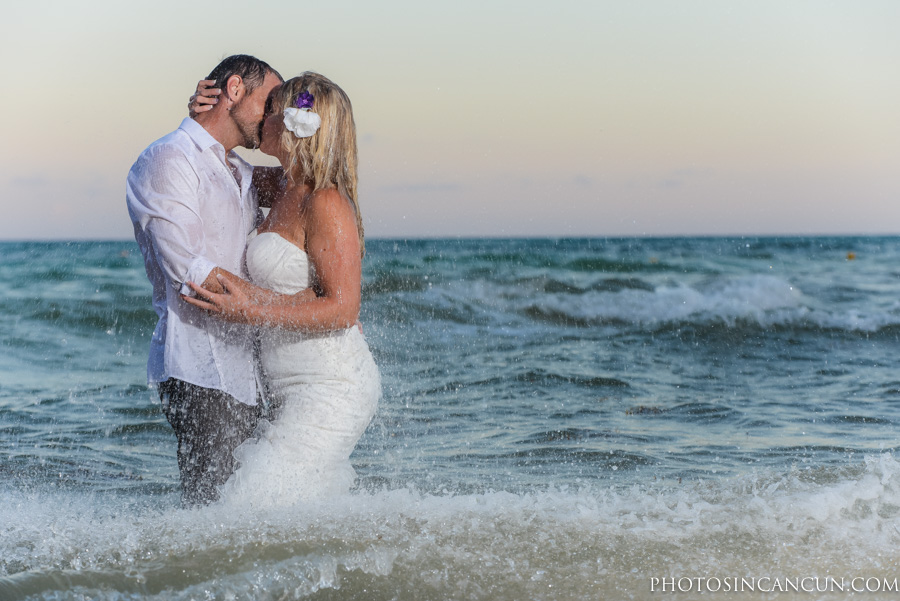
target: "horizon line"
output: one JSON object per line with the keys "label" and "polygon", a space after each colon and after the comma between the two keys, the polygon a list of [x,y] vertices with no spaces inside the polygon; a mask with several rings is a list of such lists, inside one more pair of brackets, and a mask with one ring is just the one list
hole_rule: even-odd
{"label": "horizon line", "polygon": [[[900,232],[892,233],[761,233],[691,234],[568,234],[564,235],[550,234],[492,235],[474,235],[470,234],[425,236],[421,235],[405,236],[367,236],[365,241],[434,241],[457,240],[564,240],[587,239],[666,239],[689,238],[728,239],[753,238],[877,238],[900,237]],[[101,243],[135,242],[132,237],[64,238],[42,238],[25,237],[21,238],[0,238],[0,243]]]}

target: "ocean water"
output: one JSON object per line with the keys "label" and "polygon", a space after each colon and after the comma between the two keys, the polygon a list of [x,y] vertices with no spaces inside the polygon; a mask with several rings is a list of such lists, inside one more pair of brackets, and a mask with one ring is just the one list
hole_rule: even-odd
{"label": "ocean water", "polygon": [[369,240],[364,272],[363,327],[382,372],[385,399],[353,457],[360,481],[352,494],[325,502],[251,513],[217,507],[180,509],[174,437],[145,381],[146,353],[155,321],[140,253],[132,242],[0,243],[0,600],[461,599],[636,599],[733,597],[794,599],[899,598],[900,564],[900,238],[891,237],[769,238]]}

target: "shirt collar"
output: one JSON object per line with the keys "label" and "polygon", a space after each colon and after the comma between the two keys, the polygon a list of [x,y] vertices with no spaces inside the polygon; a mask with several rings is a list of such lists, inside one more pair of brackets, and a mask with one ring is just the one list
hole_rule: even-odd
{"label": "shirt collar", "polygon": [[224,148],[205,128],[190,117],[185,117],[178,129],[184,130],[201,152],[218,145],[224,154]]}
{"label": "shirt collar", "polygon": [[[241,171],[242,181],[246,181],[248,184],[252,175],[253,167],[232,150],[226,154],[223,145],[216,140],[205,128],[190,117],[186,117],[178,127],[185,132],[198,148],[202,152],[213,147],[215,153],[225,162],[229,162]],[[242,182],[242,189],[244,185]]]}

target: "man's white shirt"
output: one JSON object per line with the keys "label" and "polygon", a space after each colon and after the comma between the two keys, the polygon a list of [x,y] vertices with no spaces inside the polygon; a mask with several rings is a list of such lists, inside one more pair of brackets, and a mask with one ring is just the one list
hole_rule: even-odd
{"label": "man's white shirt", "polygon": [[184,282],[203,283],[216,266],[246,279],[245,248],[248,237],[261,220],[255,190],[252,186],[252,167],[232,151],[226,154],[224,148],[198,122],[186,117],[177,130],[150,145],[132,166],[127,179],[127,205],[153,290],[153,305],[159,319],[152,338],[148,366],[148,381],[152,384],[175,378],[200,386],[224,391],[244,404],[257,404],[257,383],[253,347],[253,329],[247,326],[227,323],[183,301],[179,294],[191,292]]}

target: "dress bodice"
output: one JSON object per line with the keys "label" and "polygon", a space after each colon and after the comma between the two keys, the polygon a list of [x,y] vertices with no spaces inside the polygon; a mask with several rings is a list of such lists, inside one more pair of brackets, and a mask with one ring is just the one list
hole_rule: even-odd
{"label": "dress bodice", "polygon": [[254,284],[284,294],[294,294],[309,287],[312,274],[310,262],[305,251],[274,232],[263,232],[254,237],[248,244],[246,258],[248,271]]}

